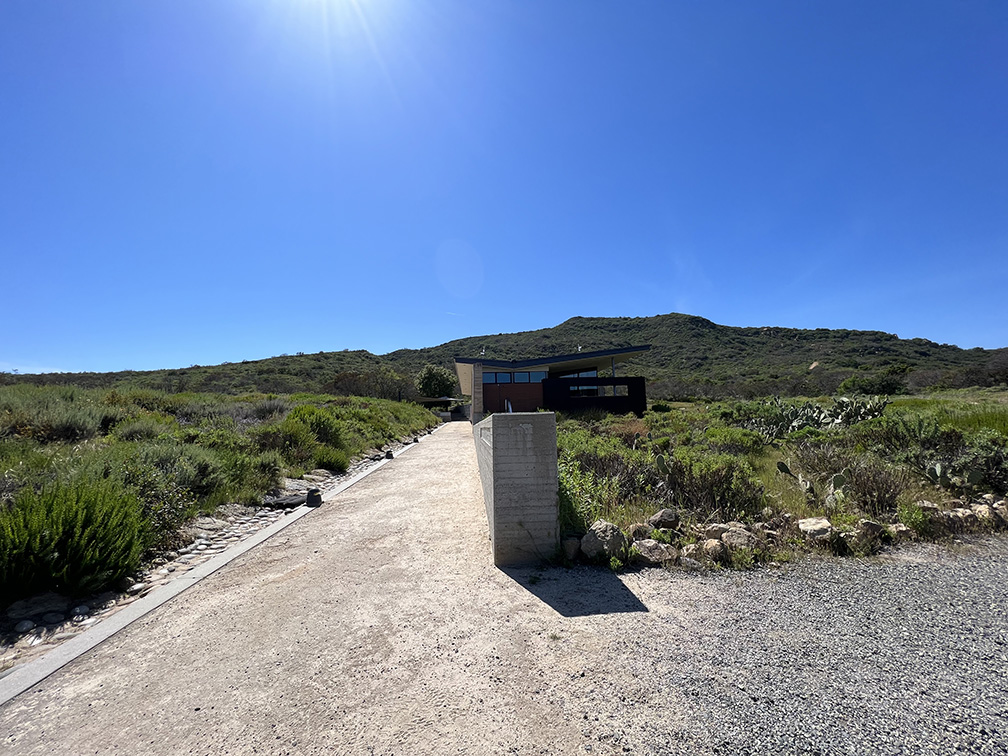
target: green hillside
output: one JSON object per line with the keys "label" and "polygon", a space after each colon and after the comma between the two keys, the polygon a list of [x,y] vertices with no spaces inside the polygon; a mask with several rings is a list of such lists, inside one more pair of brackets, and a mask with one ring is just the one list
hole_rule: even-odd
{"label": "green hillside", "polygon": [[644,318],[572,318],[555,327],[519,333],[475,336],[417,350],[404,349],[378,356],[365,351],[320,352],[219,365],[139,372],[21,375],[0,374],[0,383],[27,382],[38,384],[72,384],[87,387],[131,386],[168,391],[258,392],[277,393],[316,392],[371,395],[386,398],[413,398],[412,376],[428,362],[451,367],[454,356],[474,356],[484,353],[489,359],[515,359],[643,344],[651,344],[651,351],[626,364],[621,372],[646,376],[651,398],[832,394],[839,389],[864,393],[893,393],[904,390],[1008,384],[1008,350],[963,349],[922,339],[901,339],[892,334],[874,331],[721,326],[699,317],[674,313]]}

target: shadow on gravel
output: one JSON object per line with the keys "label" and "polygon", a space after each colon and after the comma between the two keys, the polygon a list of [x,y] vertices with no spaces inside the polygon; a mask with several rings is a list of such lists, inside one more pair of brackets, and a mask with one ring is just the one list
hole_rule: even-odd
{"label": "shadow on gravel", "polygon": [[605,569],[589,567],[578,567],[573,569],[549,568],[540,570],[528,568],[505,568],[501,570],[523,588],[564,616],[572,617],[618,613],[647,612],[648,608],[623,584],[615,574]]}

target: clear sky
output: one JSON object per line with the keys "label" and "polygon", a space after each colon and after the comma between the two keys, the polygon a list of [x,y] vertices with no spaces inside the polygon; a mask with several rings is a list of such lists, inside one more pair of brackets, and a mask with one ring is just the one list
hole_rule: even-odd
{"label": "clear sky", "polygon": [[119,370],[210,364],[286,353],[432,346],[457,337],[549,327],[575,315],[639,316],[682,311],[729,325],[874,329],[971,347],[1008,347],[1008,2],[693,0],[87,0],[3,0],[0,4],[0,370]]}

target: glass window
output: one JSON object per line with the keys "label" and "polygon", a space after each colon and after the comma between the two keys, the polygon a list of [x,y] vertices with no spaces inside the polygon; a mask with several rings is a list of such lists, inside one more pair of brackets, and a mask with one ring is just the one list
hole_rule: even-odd
{"label": "glass window", "polygon": [[515,372],[514,375],[514,383],[529,383],[529,372]]}
{"label": "glass window", "polygon": [[496,374],[493,372],[485,372],[484,370],[482,380],[484,384],[491,384],[496,383]]}
{"label": "glass window", "polygon": [[501,384],[511,383],[511,373],[498,372],[496,375],[496,383]]}
{"label": "glass window", "polygon": [[543,371],[534,371],[530,373],[530,381],[534,383],[542,382],[547,376],[547,372]]}

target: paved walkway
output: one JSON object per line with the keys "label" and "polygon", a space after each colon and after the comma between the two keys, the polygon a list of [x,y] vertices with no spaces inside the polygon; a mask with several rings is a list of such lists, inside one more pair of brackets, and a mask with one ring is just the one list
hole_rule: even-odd
{"label": "paved walkway", "polygon": [[[445,427],[286,530],[134,624],[3,707],[0,722],[4,753],[434,753],[548,749],[573,733],[537,702],[538,690],[527,682],[545,670],[525,667],[522,649],[555,611],[491,564],[485,517],[470,425],[458,422]],[[529,613],[541,618],[530,630],[515,630]]]}

